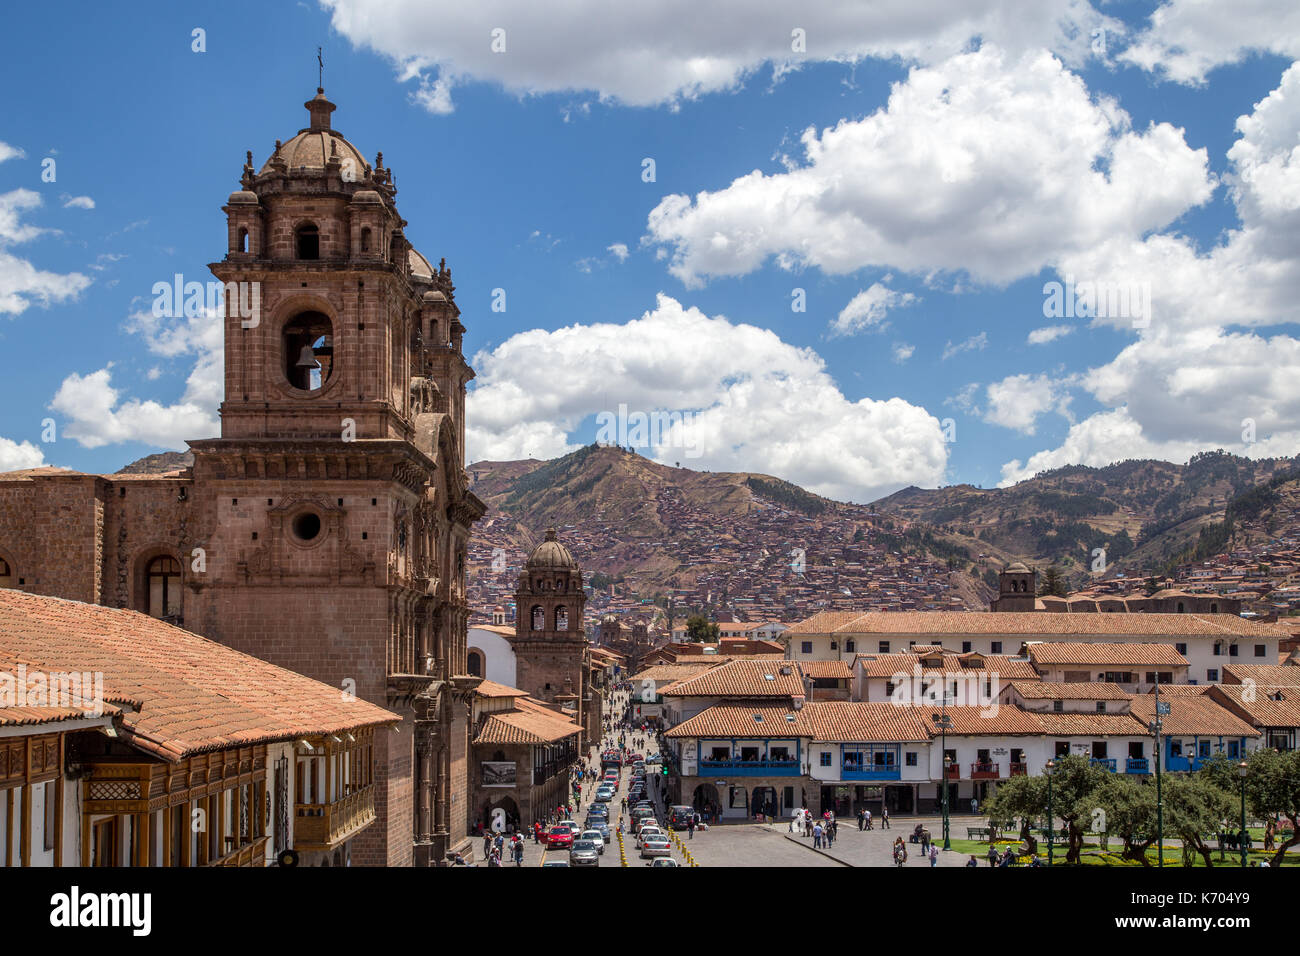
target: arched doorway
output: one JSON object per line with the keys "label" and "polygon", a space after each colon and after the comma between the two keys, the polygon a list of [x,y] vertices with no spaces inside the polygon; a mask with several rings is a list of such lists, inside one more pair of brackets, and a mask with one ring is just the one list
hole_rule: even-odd
{"label": "arched doorway", "polygon": [[697,785],[694,791],[691,805],[707,819],[711,820],[715,819],[722,809],[721,797],[716,786],[708,782]]}
{"label": "arched doorway", "polygon": [[751,797],[750,808],[753,815],[763,814],[765,816],[773,818],[780,817],[780,799],[777,791],[774,787],[766,786],[754,787]]}
{"label": "arched doorway", "polygon": [[516,802],[512,797],[503,795],[490,802],[485,810],[483,824],[485,830],[491,832],[506,832],[517,831],[521,828],[519,808]]}

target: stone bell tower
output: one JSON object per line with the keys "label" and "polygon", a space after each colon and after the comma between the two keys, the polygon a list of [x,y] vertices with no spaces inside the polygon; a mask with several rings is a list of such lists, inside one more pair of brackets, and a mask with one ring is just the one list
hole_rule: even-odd
{"label": "stone bell tower", "polygon": [[462,326],[446,261],[436,269],[409,244],[396,203],[395,177],[378,153],[373,165],[331,125],[332,104],[321,89],[305,104],[309,125],[276,147],[259,171],[247,152],[239,189],[227,199],[226,256],[209,268],[226,286],[224,394],[220,438],[192,442],[199,534],[207,567],[188,578],[186,625],[229,646],[334,685],[400,714],[401,726],[376,738],[373,787],[349,797],[349,819],[365,820],[355,805],[373,803],[373,824],[360,830],[350,852],[353,863],[391,865],[441,863],[452,850],[469,853],[466,781],[469,708],[478,679],[467,674],[465,560],[471,527],[486,508],[469,490],[464,467],[464,388],[473,375],[461,352]]}
{"label": "stone bell tower", "polygon": [[1036,607],[1036,573],[1021,562],[1015,562],[1004,569],[999,575],[999,596],[993,600],[991,610],[998,612],[1025,611],[1034,611]]}
{"label": "stone bell tower", "polygon": [[519,577],[515,597],[517,610],[516,635],[513,642],[516,658],[518,688],[539,699],[554,702],[558,699],[577,699],[577,712],[572,716],[583,724],[584,705],[590,705],[590,689],[587,685],[588,647],[583,624],[583,614],[586,598],[582,583],[582,573],[570,551],[558,541],[555,529],[550,528],[543,542],[530,555]]}

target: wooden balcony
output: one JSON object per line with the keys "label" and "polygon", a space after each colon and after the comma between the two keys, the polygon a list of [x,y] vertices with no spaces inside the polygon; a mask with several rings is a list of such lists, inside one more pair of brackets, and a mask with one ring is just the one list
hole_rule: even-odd
{"label": "wooden balcony", "polygon": [[988,779],[998,779],[1000,776],[1000,764],[992,762],[976,762],[971,765],[971,780]]}
{"label": "wooden balcony", "polygon": [[1011,762],[1009,765],[1009,775],[1012,776],[1027,775],[1028,771],[1026,762]]}
{"label": "wooden balcony", "polygon": [[331,851],[372,823],[375,819],[373,786],[368,786],[333,803],[327,804],[297,804],[294,831],[294,846],[301,851]]}
{"label": "wooden balcony", "polygon": [[241,847],[230,852],[218,859],[207,864],[209,866],[236,867],[254,868],[266,866],[266,859],[265,848],[269,837],[263,836]]}

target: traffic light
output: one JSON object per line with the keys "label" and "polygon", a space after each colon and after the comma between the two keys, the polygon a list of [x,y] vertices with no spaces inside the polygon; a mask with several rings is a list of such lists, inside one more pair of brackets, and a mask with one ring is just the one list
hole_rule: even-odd
{"label": "traffic light", "polygon": [[665,762],[661,767],[661,774],[666,776],[669,772],[668,766]]}

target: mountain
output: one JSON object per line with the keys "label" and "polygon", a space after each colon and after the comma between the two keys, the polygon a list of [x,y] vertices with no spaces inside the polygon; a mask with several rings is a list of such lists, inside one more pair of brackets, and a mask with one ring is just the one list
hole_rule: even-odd
{"label": "mountain", "polygon": [[143,457],[121,468],[117,474],[160,474],[174,471],[189,467],[193,464],[194,458],[192,452],[166,452]]}
{"label": "mountain", "polygon": [[1185,466],[1156,460],[1130,460],[1100,468],[1072,466],[1043,473],[1004,489],[979,489],[965,484],[930,490],[908,488],[873,503],[877,511],[927,524],[951,543],[1017,558],[1036,565],[1059,564],[1076,586],[1093,574],[1094,549],[1105,549],[1106,572],[1134,574],[1165,571],[1201,539],[1203,529],[1222,522],[1230,503],[1290,473],[1300,459],[1248,459],[1220,451],[1198,453]]}
{"label": "mountain", "polygon": [[471,549],[471,572],[478,570],[476,602],[506,603],[520,563],[550,525],[555,525],[598,589],[617,584],[614,595],[645,602],[672,597],[679,607],[743,610],[752,618],[794,616],[828,601],[845,605],[985,607],[988,589],[965,572],[974,556],[930,536],[907,519],[882,518],[869,506],[835,502],[768,474],[697,471],[663,465],[621,448],[592,445],[550,462],[476,462],[467,467],[473,491],[489,505],[489,512],[476,528]]}

